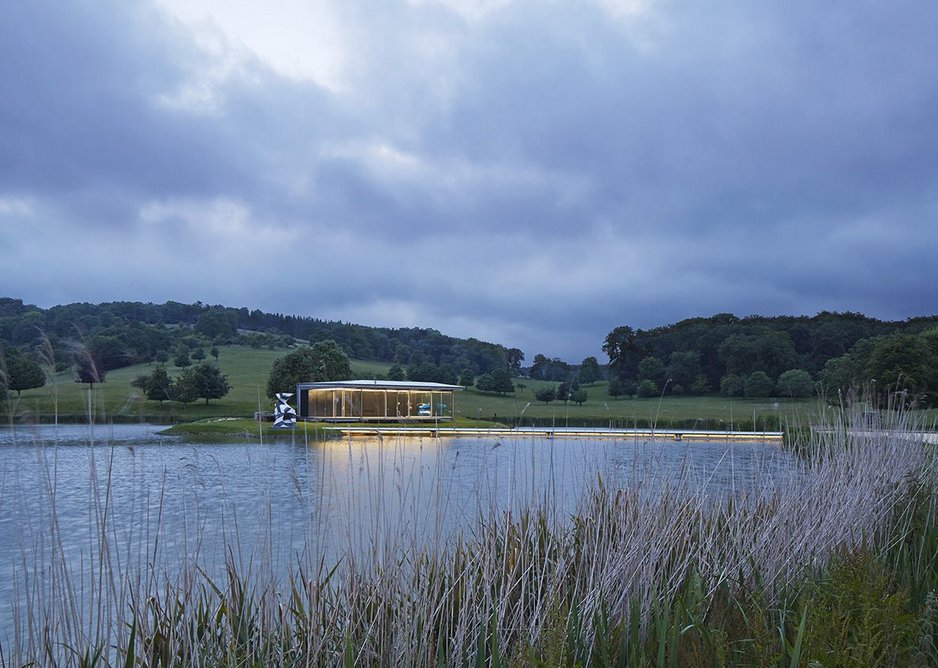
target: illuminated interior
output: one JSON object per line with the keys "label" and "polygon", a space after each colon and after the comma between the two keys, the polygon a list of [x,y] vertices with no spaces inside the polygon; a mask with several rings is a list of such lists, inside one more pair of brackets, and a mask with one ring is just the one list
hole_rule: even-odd
{"label": "illuminated interior", "polygon": [[[452,419],[454,415],[454,389],[461,389],[443,385],[436,387],[355,387],[343,386],[321,387],[327,383],[313,383],[298,385],[298,411],[301,418],[316,420],[442,420]],[[346,383],[351,386],[353,380]]]}

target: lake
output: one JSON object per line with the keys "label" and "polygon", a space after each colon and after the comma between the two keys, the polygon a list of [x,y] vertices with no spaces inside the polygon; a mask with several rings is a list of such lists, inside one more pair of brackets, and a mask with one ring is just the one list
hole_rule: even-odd
{"label": "lake", "polygon": [[541,504],[563,523],[601,480],[606,489],[632,489],[648,495],[677,490],[710,499],[755,496],[798,481],[802,475],[799,461],[777,444],[763,442],[577,439],[529,437],[365,438],[308,441],[299,433],[264,443],[192,443],[157,434],[163,428],[149,425],[8,427],[0,431],[0,629],[9,628],[13,605],[43,594],[65,572],[78,581],[95,579],[93,570],[104,561],[118,571],[155,571],[171,578],[185,565],[197,564],[213,577],[220,577],[227,557],[244,569],[268,569],[275,574],[286,573],[299,562],[331,564],[343,558],[392,559],[398,550],[446,545],[456,532],[472,532],[482,517]]}

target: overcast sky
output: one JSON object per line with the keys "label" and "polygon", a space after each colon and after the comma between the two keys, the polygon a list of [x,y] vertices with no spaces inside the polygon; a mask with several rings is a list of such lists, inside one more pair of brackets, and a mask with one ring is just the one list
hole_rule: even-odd
{"label": "overcast sky", "polygon": [[0,11],[0,294],[40,305],[120,300],[202,302],[385,326],[422,326],[496,342],[576,362],[600,351],[604,335],[620,323],[646,328],[713,313],[812,315],[820,310],[858,311],[889,320],[938,313],[938,5],[932,0],[727,2],[439,0],[382,1],[328,0],[158,0],[148,2],[6,0]]}

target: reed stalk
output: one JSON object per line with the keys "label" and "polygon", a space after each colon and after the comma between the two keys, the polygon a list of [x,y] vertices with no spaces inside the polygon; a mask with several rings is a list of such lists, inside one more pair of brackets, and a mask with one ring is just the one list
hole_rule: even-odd
{"label": "reed stalk", "polygon": [[[19,531],[22,540],[48,533],[33,546],[23,545],[16,575],[15,624],[0,634],[0,665],[242,666],[249,665],[659,665],[807,665],[811,661],[840,665],[936,665],[938,546],[935,451],[916,436],[922,427],[901,411],[886,411],[884,421],[871,428],[861,413],[845,411],[792,445],[801,454],[800,467],[786,480],[770,479],[714,499],[688,469],[656,488],[608,489],[600,477],[570,518],[551,490],[532,494],[534,482],[512,479],[518,490],[507,507],[479,506],[476,520],[449,534],[441,518],[453,509],[437,474],[429,483],[419,470],[401,470],[349,457],[348,471],[361,470],[368,483],[362,506],[348,509],[367,526],[346,526],[335,559],[322,556],[323,528],[312,531],[287,572],[279,571],[270,526],[255,546],[240,544],[237,515],[226,517],[222,575],[208,567],[209,553],[201,538],[185,548],[190,557],[173,570],[162,567],[161,516],[168,485],[164,478],[144,502],[148,535],[138,542],[115,524],[109,456],[94,456],[90,476],[95,492],[87,543],[94,547],[77,563],[58,537],[54,449],[42,449],[37,465],[46,468],[45,519]],[[435,485],[436,514],[407,504],[427,484]],[[870,601],[879,596],[880,608],[833,614],[846,601]],[[337,500],[312,497],[310,523],[321,521],[320,507]],[[52,565],[45,572],[32,571],[33,547]],[[0,511],[16,502],[0,491]]]}

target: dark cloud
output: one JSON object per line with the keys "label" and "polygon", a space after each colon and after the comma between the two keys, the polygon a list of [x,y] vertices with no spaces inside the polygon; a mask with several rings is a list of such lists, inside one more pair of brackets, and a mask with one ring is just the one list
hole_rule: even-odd
{"label": "dark cloud", "polygon": [[240,35],[182,20],[153,5],[118,3],[6,3],[0,6],[0,237],[6,251],[0,280],[8,294],[38,303],[117,299],[208,301],[394,326],[424,325],[575,360],[598,352],[607,330],[623,322],[644,328],[721,311],[773,314],[846,309],[894,319],[935,311],[928,272],[938,240],[938,74],[934,65],[938,8],[918,0],[891,3],[649,4],[635,14],[605,11],[604,5],[511,2],[473,9],[439,1],[364,9],[347,2],[333,7],[343,53],[319,53],[342,64],[328,83],[297,76]]}
{"label": "dark cloud", "polygon": [[207,165],[222,167],[226,161],[205,156],[206,144],[199,129],[182,127],[172,116],[154,107],[154,97],[178,84],[181,74],[168,57],[169,44],[155,44],[144,29],[144,22],[151,22],[155,34],[161,30],[155,15],[140,16],[118,2],[112,6],[85,4],[61,6],[42,3],[4,3],[0,20],[0,57],[4,93],[0,108],[5,159],[2,174],[3,186],[53,194],[98,186],[130,185],[149,190],[191,189],[208,178],[225,178]]}

